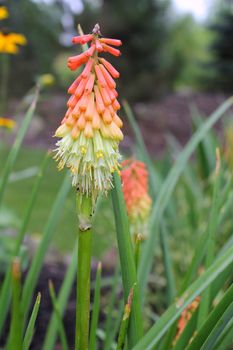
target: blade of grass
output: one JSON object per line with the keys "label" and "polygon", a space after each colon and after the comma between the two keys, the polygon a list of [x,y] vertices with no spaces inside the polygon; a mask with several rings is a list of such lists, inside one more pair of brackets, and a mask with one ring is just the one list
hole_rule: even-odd
{"label": "blade of grass", "polygon": [[12,309],[10,327],[10,333],[7,346],[7,349],[11,350],[15,350],[16,345],[17,349],[21,350],[22,349],[23,337],[23,330],[22,315],[20,306],[21,288],[21,278],[20,263],[18,258],[15,258],[13,262],[12,263],[11,271],[12,275],[11,274],[12,280]]}
{"label": "blade of grass", "polygon": [[205,342],[201,348],[201,350],[212,350],[214,345],[222,333],[229,322],[232,322],[233,314],[233,301],[218,321],[214,328],[212,330]]}
{"label": "blade of grass", "polygon": [[[36,179],[33,186],[31,196],[28,203],[23,219],[22,224],[18,233],[16,237],[14,252],[14,256],[17,256],[19,253],[20,247],[25,235],[32,212],[33,208],[34,208],[41,184],[46,167],[47,166],[49,157],[47,156],[50,154],[46,154],[46,155],[42,162]],[[0,299],[0,311],[1,309],[0,318],[0,336],[2,331],[4,322],[9,308],[11,293],[9,292],[10,288],[11,272],[11,268],[9,267],[6,272],[1,290]]]}
{"label": "blade of grass", "polygon": [[[221,196],[219,196],[218,201],[218,212],[211,224],[209,220],[209,226],[204,234],[199,239],[193,256],[192,261],[185,276],[181,289],[181,293],[185,290],[192,280],[192,279],[196,272],[202,260],[207,249],[208,243],[208,234],[210,226],[214,223],[214,226],[220,227],[220,224],[222,220],[221,218],[225,215],[223,210],[220,210],[221,205],[225,204],[222,200],[222,195],[224,196],[225,198],[226,191],[228,187],[232,182],[230,178],[225,185],[225,190],[221,192]],[[217,219],[217,223],[215,223],[216,218]],[[212,211],[213,209],[213,204],[212,206]],[[216,209],[214,210],[217,210],[217,206]],[[233,201],[233,196],[232,199]]]}
{"label": "blade of grass", "polygon": [[174,277],[172,263],[170,252],[167,240],[167,230],[164,222],[163,221],[161,226],[160,233],[160,237],[164,263],[165,272],[167,284],[167,304],[170,305],[175,298],[176,292],[175,280]]}
{"label": "blade of grass", "polygon": [[32,312],[27,328],[25,334],[23,341],[23,350],[29,350],[30,346],[33,336],[34,332],[35,324],[37,317],[40,305],[41,299],[41,295],[42,294],[38,293],[34,306]]}
{"label": "blade of grass", "polygon": [[14,166],[17,157],[20,150],[21,145],[29,126],[31,121],[34,114],[34,113],[38,99],[39,94],[39,90],[37,88],[32,102],[27,112],[20,128],[18,132],[15,140],[13,146],[12,146],[6,162],[0,179],[0,206],[1,208],[3,198],[6,188],[7,184],[9,180],[9,176]]}
{"label": "blade of grass", "polygon": [[132,350],[148,350],[153,349],[158,342],[169,329],[172,325],[178,318],[183,310],[191,303],[194,298],[202,293],[205,289],[209,285],[219,276],[224,272],[227,267],[233,262],[233,247],[231,247],[220,257],[198,278],[184,293],[178,301],[170,306],[156,323],[139,342]]}
{"label": "blade of grass", "polygon": [[51,280],[49,280],[49,290],[51,301],[52,301],[53,309],[55,313],[58,325],[58,329],[61,342],[63,350],[68,350],[68,344],[64,327],[61,314],[60,313],[56,296],[53,284]]}
{"label": "blade of grass", "polygon": [[231,349],[233,344],[233,318],[227,325],[224,330],[220,336],[213,349],[214,350],[222,350]]}
{"label": "blade of grass", "polygon": [[126,339],[126,335],[128,327],[131,310],[132,301],[133,297],[134,287],[132,287],[129,294],[127,302],[124,308],[123,318],[122,319],[119,332],[117,344],[117,350],[123,350]]}
{"label": "blade of grass", "polygon": [[24,284],[22,295],[21,306],[24,311],[25,315],[25,321],[27,316],[32,296],[35,289],[36,285],[46,252],[53,236],[56,232],[55,228],[58,223],[62,209],[63,209],[65,200],[70,189],[70,178],[68,173],[67,173],[53,205],[46,225],[44,231],[43,236],[38,249],[33,259]]}
{"label": "blade of grass", "polygon": [[127,216],[126,209],[121,186],[121,182],[120,178],[118,174],[114,173],[113,178],[114,187],[112,191],[112,200],[114,211],[115,221],[117,233],[118,248],[119,252],[121,266],[122,278],[124,294],[125,304],[127,301],[128,296],[133,285],[135,285],[134,292],[134,297],[129,325],[128,339],[128,343],[130,348],[140,339],[143,333],[142,320],[142,313],[139,292],[139,287],[137,281],[137,277],[135,265],[134,261],[134,257]]}
{"label": "blade of grass", "polygon": [[107,316],[105,324],[105,332],[106,336],[104,341],[103,348],[104,350],[108,350],[114,338],[112,335],[113,325],[113,320],[112,320],[115,303],[116,303],[118,286],[119,278],[119,266],[117,266],[115,270],[114,278],[113,278],[112,282],[111,297],[108,309],[107,310]]}
{"label": "blade of grass", "polygon": [[100,306],[100,300],[101,284],[101,280],[102,264],[99,262],[97,269],[96,278],[95,288],[94,297],[93,308],[92,315],[90,332],[90,336],[89,349],[91,350],[95,350],[96,348],[96,336],[98,323]]}
{"label": "blade of grass", "polygon": [[[206,255],[205,268],[210,267],[214,259],[215,249],[215,240],[217,228],[218,220],[219,204],[220,198],[219,194],[220,188],[221,173],[220,164],[220,154],[218,148],[216,151],[216,163],[215,176],[213,192],[213,196],[212,205],[209,218],[207,232],[207,247],[208,247]],[[199,310],[198,321],[198,329],[203,324],[207,316],[209,310],[210,304],[210,287],[207,287],[201,299]]]}
{"label": "blade of grass", "polygon": [[[63,316],[74,281],[76,275],[77,265],[77,256],[78,246],[76,242],[73,252],[71,262],[66,273],[65,277],[59,292],[57,299],[57,304],[60,315]],[[46,336],[43,345],[42,349],[45,350],[53,350],[54,348],[57,335],[58,325],[58,321],[54,310],[49,323],[49,324],[46,331]]]}
{"label": "blade of grass", "polygon": [[150,234],[148,239],[145,243],[142,256],[141,261],[139,268],[139,276],[140,286],[143,294],[144,294],[152,264],[155,244],[158,232],[158,228],[163,214],[169,202],[174,190],[178,180],[181,174],[184,170],[188,160],[199,143],[205,136],[210,129],[224,114],[233,104],[233,98],[230,98],[221,105],[196,132],[180,154],[176,162],[170,171],[162,185],[158,195],[157,196],[157,200],[153,208],[150,223]]}
{"label": "blade of grass", "polygon": [[232,302],[233,298],[233,286],[232,284],[224,295],[221,300],[213,310],[200,329],[196,334],[188,348],[188,350],[192,350],[201,349],[202,346],[209,337],[212,331],[218,323],[219,320],[224,313]]}
{"label": "blade of grass", "polygon": [[[211,173],[215,163],[215,158],[213,154],[213,150],[217,147],[216,141],[214,138],[214,136],[210,130],[206,135],[206,136],[202,141],[197,148],[197,159],[199,163],[199,167],[200,173],[203,179],[207,179]],[[202,116],[201,116],[199,111],[193,108],[191,108],[191,112],[193,125],[195,131],[203,125],[204,121]]]}

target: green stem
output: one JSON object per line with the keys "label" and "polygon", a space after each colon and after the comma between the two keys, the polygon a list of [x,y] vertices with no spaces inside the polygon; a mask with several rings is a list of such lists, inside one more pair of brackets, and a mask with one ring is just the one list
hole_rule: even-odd
{"label": "green stem", "polygon": [[[78,251],[77,285],[77,293],[76,316],[76,329],[75,350],[87,350],[89,341],[89,332],[90,310],[90,284],[91,262],[92,233],[91,225],[91,221],[92,207],[91,198],[83,196],[77,196],[77,203],[79,219],[79,228]],[[80,198],[81,200],[81,205],[80,202]]]}
{"label": "green stem", "polygon": [[2,75],[1,73],[0,88],[0,113],[4,114],[6,110],[7,102],[7,94],[8,86],[9,68],[9,56],[6,54],[2,54],[1,56],[2,60],[1,65],[2,65],[1,69]]}

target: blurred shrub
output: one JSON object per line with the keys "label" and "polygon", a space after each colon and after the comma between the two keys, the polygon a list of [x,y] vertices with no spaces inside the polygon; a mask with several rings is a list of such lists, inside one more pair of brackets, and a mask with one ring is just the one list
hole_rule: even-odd
{"label": "blurred shrub", "polygon": [[68,57],[72,54],[69,52],[62,52],[57,55],[54,61],[53,68],[54,71],[56,75],[58,84],[62,89],[66,90],[69,85],[71,84],[74,79],[75,74],[76,74],[67,67],[67,57]]}
{"label": "blurred shrub", "polygon": [[[36,3],[29,0],[9,0],[9,6],[10,16],[7,25],[10,30],[23,33],[26,37],[28,41],[28,45],[22,50],[20,55],[12,58],[14,69],[11,73],[11,90],[15,93],[21,93],[22,89],[30,87],[36,75],[44,73],[51,72],[52,68],[53,60],[61,49],[61,45],[59,43],[59,38],[62,28],[60,22],[61,11],[58,6],[52,5]],[[15,81],[20,81],[20,84],[16,84]]]}
{"label": "blurred shrub", "polygon": [[213,23],[209,27],[214,36],[212,42],[210,46],[210,50],[212,54],[212,58],[206,66],[210,72],[207,76],[207,87],[213,90],[221,90],[227,92],[233,91],[233,49],[231,41],[233,34],[233,1],[224,1],[222,5],[219,9],[215,16]]}
{"label": "blurred shrub", "polygon": [[186,87],[199,88],[202,86],[202,82],[201,78],[203,73],[201,63],[205,62],[210,58],[210,54],[206,49],[208,46],[211,39],[211,34],[208,29],[199,23],[197,23],[191,15],[186,15],[177,19],[172,26],[167,46],[166,55],[165,59],[170,60],[167,64],[169,67],[170,85],[171,89],[178,89]]}
{"label": "blurred shrub", "polygon": [[166,40],[168,39],[168,26],[169,20],[168,15],[169,1],[151,0],[121,0],[117,1],[113,0],[104,0],[101,6],[95,6],[89,2],[85,2],[84,12],[77,19],[82,25],[87,32],[94,26],[95,22],[99,22],[102,28],[104,23],[104,36],[120,38],[123,42],[122,53],[121,59],[114,63],[119,70],[124,72],[121,78],[121,88],[125,96],[132,99],[147,99],[159,94],[166,89],[167,81],[166,71],[168,67],[164,63],[163,59]]}

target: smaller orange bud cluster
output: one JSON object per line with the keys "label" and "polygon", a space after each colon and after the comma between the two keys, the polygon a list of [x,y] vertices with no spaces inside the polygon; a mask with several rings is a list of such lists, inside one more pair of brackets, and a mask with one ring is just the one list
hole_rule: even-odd
{"label": "smaller orange bud cluster", "polygon": [[148,193],[148,172],[144,163],[140,161],[135,161],[127,160],[122,162],[123,169],[121,173],[123,192],[126,204],[128,215],[131,224],[135,235],[139,233],[144,234],[149,216],[152,202],[150,197]]}
{"label": "smaller orange bud cluster", "polygon": [[178,328],[177,333],[175,338],[175,342],[176,342],[182,333],[184,329],[189,321],[192,315],[197,308],[200,302],[200,298],[201,297],[197,296],[190,305],[187,306],[183,311],[178,322]]}

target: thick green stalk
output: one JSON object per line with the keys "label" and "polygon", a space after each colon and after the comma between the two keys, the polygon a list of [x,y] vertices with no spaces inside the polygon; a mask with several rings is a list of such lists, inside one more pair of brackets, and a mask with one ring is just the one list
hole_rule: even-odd
{"label": "thick green stalk", "polygon": [[92,205],[92,201],[90,197],[83,196],[77,195],[77,207],[79,219],[78,255],[77,283],[76,319],[76,327],[75,346],[75,350],[87,350],[89,342],[89,332],[90,310],[90,281],[91,265],[92,231],[91,225]]}

